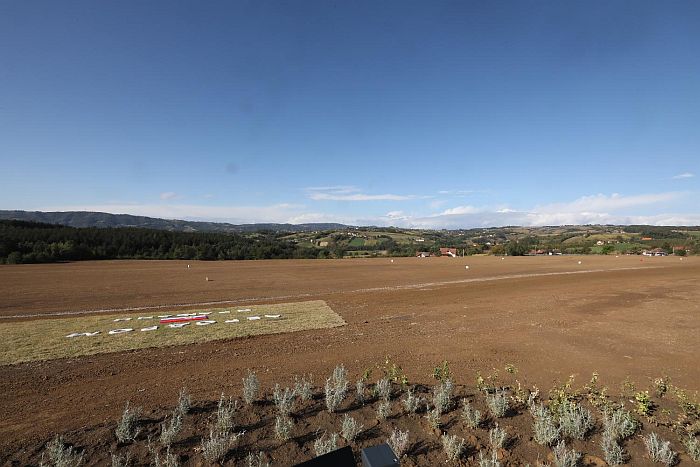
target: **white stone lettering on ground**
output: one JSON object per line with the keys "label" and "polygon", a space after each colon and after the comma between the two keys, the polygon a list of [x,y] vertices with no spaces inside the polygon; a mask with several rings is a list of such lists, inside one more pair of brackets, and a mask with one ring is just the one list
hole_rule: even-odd
{"label": "white stone lettering on ground", "polygon": [[159,315],[156,317],[161,318],[168,318],[172,316],[173,315],[166,314],[168,315]]}
{"label": "white stone lettering on ground", "polygon": [[178,329],[183,328],[183,327],[188,325],[190,323],[184,322],[186,323],[173,323],[168,325],[169,328]]}
{"label": "white stone lettering on ground", "polygon": [[200,326],[204,326],[214,324],[217,322],[213,320],[204,320],[202,321],[198,321],[197,320],[196,325]]}
{"label": "white stone lettering on ground", "polygon": [[158,326],[156,325],[152,326],[146,327],[145,328],[141,328],[140,331],[153,331],[158,329]]}
{"label": "white stone lettering on ground", "polygon": [[225,320],[225,323],[237,323],[241,321],[238,319],[231,319],[229,320]]}
{"label": "white stone lettering on ground", "polygon": [[276,319],[281,317],[281,314],[269,315],[271,314],[267,314],[263,315],[267,318],[269,318]]}
{"label": "white stone lettering on ground", "polygon": [[88,332],[72,333],[66,336],[68,338],[72,338],[76,337],[85,336],[91,337],[96,335],[100,333],[100,331],[97,331],[93,332]]}
{"label": "white stone lettering on ground", "polygon": [[217,313],[222,314],[229,314],[230,312],[230,310],[226,310],[228,311],[220,311]]}
{"label": "white stone lettering on ground", "polygon": [[250,316],[246,318],[251,321],[255,320],[259,320],[262,318],[259,316]]}
{"label": "white stone lettering on ground", "polygon": [[137,320],[144,320],[153,319],[153,316],[145,316],[141,317],[138,317]]}
{"label": "white stone lettering on ground", "polygon": [[130,332],[134,331],[133,330],[132,328],[119,328],[121,329],[110,330],[108,334],[112,335]]}
{"label": "white stone lettering on ground", "polygon": [[116,322],[125,321],[129,321],[133,318],[130,317],[126,317],[128,318],[117,318],[112,321]]}
{"label": "white stone lettering on ground", "polygon": [[253,311],[249,308],[244,308],[246,309],[238,309],[237,312],[249,312]]}

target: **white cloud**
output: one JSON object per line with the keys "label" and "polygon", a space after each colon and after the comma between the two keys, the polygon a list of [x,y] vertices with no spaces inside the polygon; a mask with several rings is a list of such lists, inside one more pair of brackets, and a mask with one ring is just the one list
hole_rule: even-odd
{"label": "white cloud", "polygon": [[367,194],[363,193],[357,188],[353,186],[331,186],[327,187],[312,187],[306,188],[308,198],[317,201],[325,200],[338,201],[402,201],[420,198],[414,195],[380,194]]}
{"label": "white cloud", "polygon": [[177,193],[173,192],[164,192],[160,194],[160,199],[163,200],[171,200],[175,199],[179,197]]}
{"label": "white cloud", "polygon": [[688,172],[684,172],[686,173],[683,173],[673,176],[672,179],[687,179],[695,177],[695,174]]}
{"label": "white cloud", "polygon": [[619,211],[676,201],[688,193],[671,192],[628,196],[618,194],[606,195],[600,194],[582,197],[567,203],[554,203],[535,207],[529,210],[517,210],[506,206],[494,207],[484,206],[480,207],[468,205],[453,207],[433,215],[401,218],[397,224],[404,227],[431,228],[459,228],[512,225],[533,226],[576,224],[640,224],[663,225],[697,225],[700,221],[700,214],[678,214],[630,215]]}
{"label": "white cloud", "polygon": [[439,215],[447,216],[454,215],[469,214],[473,214],[479,212],[479,208],[471,206],[456,206],[458,207],[451,208],[444,211]]}
{"label": "white cloud", "polygon": [[600,194],[581,197],[572,202],[566,203],[555,203],[536,207],[534,211],[550,213],[563,212],[613,211],[677,200],[687,194],[680,192],[667,192],[665,193],[644,194],[638,195],[626,196],[615,193],[608,195]]}
{"label": "white cloud", "polygon": [[440,195],[446,195],[456,197],[465,197],[479,192],[475,190],[441,190],[437,192]]}

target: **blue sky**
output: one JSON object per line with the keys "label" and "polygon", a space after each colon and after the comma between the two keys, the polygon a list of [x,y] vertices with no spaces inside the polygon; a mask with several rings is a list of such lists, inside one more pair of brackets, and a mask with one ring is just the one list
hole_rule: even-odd
{"label": "blue sky", "polygon": [[467,227],[487,225],[590,223],[700,224],[700,27],[700,2],[591,1],[443,2],[74,1],[27,1],[0,1],[0,209],[53,210],[93,210],[160,217],[248,222],[336,222],[421,227]]}

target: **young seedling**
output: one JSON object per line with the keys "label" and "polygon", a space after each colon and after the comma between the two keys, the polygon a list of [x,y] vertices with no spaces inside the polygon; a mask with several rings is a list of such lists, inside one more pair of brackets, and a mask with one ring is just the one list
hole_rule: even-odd
{"label": "young seedling", "polygon": [[325,388],[325,400],[328,411],[332,413],[336,411],[346,396],[348,387],[347,372],[342,364],[335,368],[331,377],[326,380]]}
{"label": "young seedling", "polygon": [[163,446],[168,447],[172,444],[181,430],[182,426],[182,416],[177,407],[173,412],[170,418],[168,423],[164,421],[161,425],[160,441]]}
{"label": "young seedling", "polygon": [[405,398],[401,401],[405,409],[408,414],[415,414],[418,410],[420,406],[421,401],[420,396],[416,396],[410,387],[406,392]]}
{"label": "young seedling", "polygon": [[329,436],[324,432],[319,438],[315,440],[314,445],[314,450],[317,456],[321,456],[337,449],[337,444],[338,436],[335,432]]}
{"label": "young seedling", "polygon": [[509,405],[508,398],[505,392],[501,390],[497,390],[492,394],[486,394],[486,401],[489,411],[493,417],[498,418],[504,417],[507,412]]}
{"label": "young seedling", "polygon": [[131,408],[128,401],[115,431],[115,435],[120,443],[124,443],[128,441],[133,441],[141,430],[138,427],[138,419],[141,412],[140,408]]}
{"label": "young seedling", "polygon": [[496,450],[504,447],[507,437],[507,432],[503,429],[499,427],[498,423],[496,423],[494,428],[489,431],[489,438],[492,450]]}
{"label": "young seedling", "polygon": [[677,455],[670,447],[670,442],[662,440],[656,433],[653,432],[643,438],[650,459],[655,462],[659,462],[669,466],[674,465]]}
{"label": "young seedling", "polygon": [[556,446],[553,451],[555,467],[576,467],[581,457],[581,454],[573,449],[567,449],[565,443],[561,440]]}
{"label": "young seedling", "polygon": [[273,400],[279,415],[288,416],[292,412],[294,408],[295,396],[295,391],[289,387],[281,388],[279,384],[276,384],[273,393]]}
{"label": "young seedling", "polygon": [[345,414],[343,418],[341,433],[342,437],[349,443],[354,441],[357,436],[363,429],[363,425],[358,423],[356,420],[347,414]]}
{"label": "young seedling", "polygon": [[462,408],[461,417],[465,424],[469,427],[473,429],[478,428],[482,421],[482,415],[480,411],[472,407],[470,403],[467,399],[463,399],[462,404]]}
{"label": "young seedling", "polygon": [[249,405],[253,403],[256,399],[259,391],[260,385],[259,381],[255,372],[248,370],[247,375],[242,379],[243,383],[243,398],[246,404]]}
{"label": "young seedling", "polygon": [[44,454],[46,455],[54,467],[73,467],[82,464],[83,460],[83,454],[78,454],[72,446],[66,446],[62,437],[56,434],[56,437],[46,445],[46,450],[42,456],[42,465],[43,463]]}
{"label": "young seedling", "polygon": [[530,410],[534,419],[533,425],[534,439],[537,443],[548,446],[551,445],[559,439],[561,429],[556,424],[549,410],[544,405],[538,404],[540,405],[533,405]]}
{"label": "young seedling", "polygon": [[402,431],[395,427],[387,440],[387,444],[389,445],[394,453],[398,459],[401,459],[407,452],[409,445],[409,431]]}
{"label": "young seedling", "polygon": [[452,435],[445,433],[441,437],[441,442],[445,453],[447,457],[448,461],[457,461],[461,456],[464,450],[465,444],[465,440],[457,437],[456,435]]}

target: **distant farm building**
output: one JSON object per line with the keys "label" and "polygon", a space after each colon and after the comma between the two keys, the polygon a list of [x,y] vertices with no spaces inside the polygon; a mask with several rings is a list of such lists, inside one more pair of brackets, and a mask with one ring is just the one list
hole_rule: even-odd
{"label": "distant farm building", "polygon": [[422,257],[420,258],[430,257],[431,255],[431,253],[426,251],[416,252],[416,257]]}
{"label": "distant farm building", "polygon": [[447,256],[456,257],[457,255],[457,249],[455,248],[440,248],[440,255],[443,256]]}

